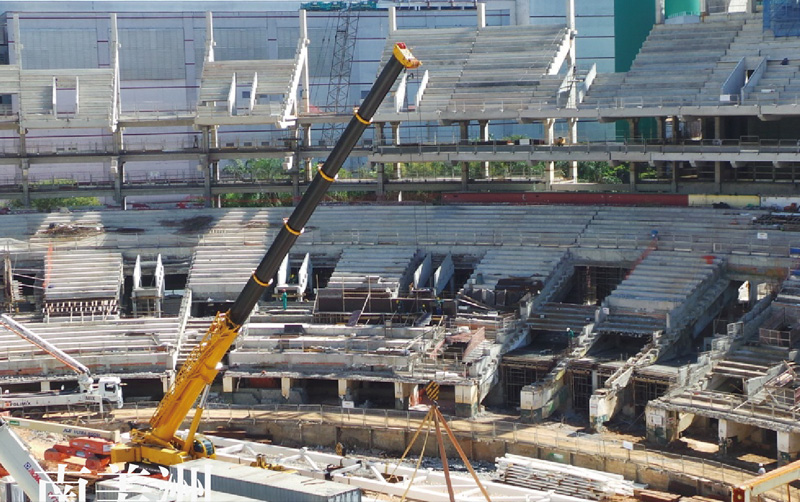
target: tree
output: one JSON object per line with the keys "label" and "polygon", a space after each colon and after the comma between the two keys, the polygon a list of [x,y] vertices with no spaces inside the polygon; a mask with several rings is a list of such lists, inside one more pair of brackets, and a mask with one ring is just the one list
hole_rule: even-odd
{"label": "tree", "polygon": [[[253,182],[268,181],[268,182],[286,180],[290,178],[283,168],[282,159],[249,159],[245,160],[237,159],[222,168],[222,173],[239,181]],[[291,206],[292,202],[291,188],[287,186],[287,190],[283,192],[232,193],[220,195],[222,207],[268,207]]]}

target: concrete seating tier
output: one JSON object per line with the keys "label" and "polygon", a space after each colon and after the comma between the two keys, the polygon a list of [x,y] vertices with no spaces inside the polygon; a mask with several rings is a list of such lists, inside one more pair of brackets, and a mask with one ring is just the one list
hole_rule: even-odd
{"label": "concrete seating tier", "polygon": [[468,293],[482,290],[493,291],[497,289],[498,280],[510,278],[522,278],[541,281],[542,285],[549,279],[557,265],[566,257],[566,252],[556,248],[535,248],[512,246],[498,246],[488,250],[476,267],[467,282],[465,289]]}
{"label": "concrete seating tier", "polygon": [[266,252],[266,246],[256,246],[225,247],[217,246],[200,246],[196,248],[187,280],[187,288],[191,290],[194,299],[198,301],[207,301],[222,302],[235,300]]}
{"label": "concrete seating tier", "polygon": [[[137,319],[122,319],[98,322],[73,323],[69,322],[25,323],[27,327],[52,344],[76,358],[96,373],[132,374],[149,373],[161,373],[174,368],[172,357],[177,345],[179,325],[177,318],[141,318]],[[35,347],[15,334],[0,326],[0,342],[4,348],[0,352],[0,378],[13,378],[55,375],[74,375],[73,371],[51,356]]]}
{"label": "concrete seating tier", "polygon": [[[425,30],[421,29],[403,29],[391,34],[387,41],[382,58],[384,62],[390,57],[393,45],[397,42],[405,42],[425,65],[418,71],[420,79],[423,72],[428,71],[429,79],[420,104],[421,109],[440,110],[462,106],[493,104],[505,104],[523,107],[532,100],[534,91],[539,87],[541,77],[547,73],[566,39],[567,29],[557,26],[496,26],[477,29],[454,28]],[[384,103],[377,114],[394,112],[394,103]],[[548,100],[554,101],[557,94],[548,86]]]}
{"label": "concrete seating tier", "polygon": [[773,346],[760,345],[758,346],[744,346],[716,363],[709,377],[720,376],[747,379],[766,375],[769,369],[785,361],[790,360],[788,348],[777,347]]}
{"label": "concrete seating tier", "polygon": [[717,273],[722,262],[720,258],[699,256],[695,253],[684,253],[656,250],[647,255],[642,262],[635,266],[631,274],[604,300],[603,305],[613,309],[618,309],[666,314],[682,304],[704,284],[712,280]]}
{"label": "concrete seating tier", "polygon": [[[667,103],[694,103],[700,99],[701,91],[713,73],[717,63],[724,55],[744,23],[745,17],[731,17],[723,15],[712,15],[705,18],[700,30],[697,24],[661,24],[654,27],[643,45],[632,66],[621,83],[615,78],[610,79],[615,83],[604,86],[602,78],[594,83],[587,96],[586,105],[602,104],[610,98],[631,100],[636,97],[642,97],[644,106],[664,104],[664,97]],[[615,94],[613,85],[617,86]]]}
{"label": "concrete seating tier", "polygon": [[401,289],[406,288],[410,282],[409,278],[413,272],[411,268],[421,256],[418,249],[411,247],[375,246],[349,248],[344,250],[328,282],[326,289],[346,291],[350,290],[382,292],[390,292],[391,297],[396,297]]}
{"label": "concrete seating tier", "polygon": [[211,118],[218,116],[229,116],[227,105],[228,97],[235,74],[237,87],[250,86],[256,81],[255,95],[257,102],[259,96],[276,96],[272,101],[280,100],[280,106],[276,107],[269,102],[255,104],[252,110],[246,111],[247,115],[277,115],[290,90],[292,75],[297,62],[293,60],[261,60],[217,61],[204,63],[197,109],[198,117]]}
{"label": "concrete seating tier", "polygon": [[596,325],[595,332],[602,334],[624,334],[630,336],[651,336],[654,332],[666,329],[666,320],[665,315],[636,313],[635,312],[618,310]]}
{"label": "concrete seating tier", "polygon": [[578,239],[581,246],[598,247],[646,247],[652,242],[652,232],[657,231],[659,249],[681,249],[713,253],[716,245],[734,243],[738,246],[747,246],[756,236],[752,224],[753,217],[758,211],[741,212],[694,208],[638,208],[634,213],[622,208],[604,207],[599,209],[591,223]]}
{"label": "concrete seating tier", "polygon": [[102,318],[118,315],[119,301],[124,278],[122,256],[119,252],[92,250],[76,250],[72,251],[55,251],[48,253],[45,259],[45,270],[43,288],[43,309],[46,316],[56,317],[67,316],[85,316]]}
{"label": "concrete seating tier", "polygon": [[20,69],[18,65],[2,65],[0,68],[0,94],[7,95],[19,94],[21,89],[20,80]]}
{"label": "concrete seating tier", "polygon": [[[78,106],[76,112],[67,114],[76,126],[83,126],[82,120],[92,120],[110,124],[113,116],[112,108],[114,87],[114,74],[112,69],[71,69],[65,70],[50,69],[46,70],[20,70],[20,108],[23,120],[38,119],[54,119],[58,118],[53,109],[53,83],[56,79],[62,87],[76,87]],[[67,125],[66,121],[59,126]]]}
{"label": "concrete seating tier", "polygon": [[571,328],[575,333],[579,333],[583,326],[594,321],[597,307],[593,305],[584,305],[548,302],[528,318],[527,324],[530,329],[536,331],[546,331],[560,333],[566,332],[566,328]]}

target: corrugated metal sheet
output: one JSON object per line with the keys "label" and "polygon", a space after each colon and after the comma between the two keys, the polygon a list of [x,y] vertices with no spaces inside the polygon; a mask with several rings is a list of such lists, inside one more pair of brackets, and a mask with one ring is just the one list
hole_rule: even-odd
{"label": "corrugated metal sheet", "polygon": [[[184,471],[184,479],[190,480],[190,469],[196,469],[200,478],[204,474],[206,465],[211,465],[212,480],[211,487],[215,491],[276,502],[361,502],[361,493],[359,489],[328,481],[301,476],[297,474],[267,470],[208,459],[201,459],[182,464]],[[177,466],[170,466],[172,476],[177,476]]]}
{"label": "corrugated metal sheet", "polygon": [[119,29],[121,47],[120,52],[120,70],[122,79],[129,80],[152,80],[185,79],[185,55],[182,29],[140,29]]}
{"label": "corrugated metal sheet", "polygon": [[228,60],[265,60],[269,59],[268,52],[267,33],[265,28],[214,28],[214,35],[216,44],[215,51],[215,59],[219,61]]}
{"label": "corrugated metal sheet", "polygon": [[98,64],[97,53],[97,36],[94,30],[63,29],[63,30],[43,29],[23,30],[21,34],[23,49],[23,67],[29,69],[97,68]]}

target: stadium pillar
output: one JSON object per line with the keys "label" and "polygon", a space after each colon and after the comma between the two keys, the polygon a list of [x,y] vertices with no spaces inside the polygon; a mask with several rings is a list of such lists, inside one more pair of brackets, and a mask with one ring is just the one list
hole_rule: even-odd
{"label": "stadium pillar", "polygon": [[679,161],[672,161],[671,178],[671,193],[677,193],[678,179],[678,172],[683,162]]}
{"label": "stadium pillar", "polygon": [[637,171],[637,162],[630,162],[629,167],[629,184],[631,193],[636,191],[637,177],[638,176]]}
{"label": "stadium pillar", "polygon": [[479,387],[475,384],[470,384],[466,385],[455,385],[455,416],[467,418],[474,416],[479,412],[480,403],[479,394]]}
{"label": "stadium pillar", "polygon": [[778,462],[780,466],[790,463],[798,459],[800,455],[800,434],[788,432],[777,431],[777,438]]}
{"label": "stadium pillar", "polygon": [[376,176],[377,184],[376,195],[378,200],[384,200],[385,194],[385,163],[374,163],[373,165],[376,171]]}
{"label": "stadium pillar", "polygon": [[211,171],[212,169],[212,164],[209,162],[207,157],[203,157],[198,165],[198,169],[202,170],[204,181],[204,203],[205,207],[213,207],[212,192],[211,193],[212,179]]}
{"label": "stadium pillar", "polygon": [[338,396],[340,401],[348,400],[349,401],[353,399],[352,392],[352,381],[348,379],[338,379]]}
{"label": "stadium pillar", "polygon": [[395,400],[395,409],[400,410],[407,410],[411,406],[419,405],[418,400],[419,387],[417,384],[413,384],[401,382],[394,382]]}
{"label": "stadium pillar", "polygon": [[[481,141],[489,141],[490,138],[489,133],[489,120],[479,120],[479,135]],[[490,161],[484,161],[483,164],[484,178],[489,179],[490,177]]]}
{"label": "stadium pillar", "polygon": [[[390,124],[392,132],[392,145],[400,145],[400,135],[399,131],[400,123],[398,122],[391,122]],[[402,179],[401,163],[397,162],[393,163],[395,175],[397,179]],[[398,197],[402,197],[401,192]]]}
{"label": "stadium pillar", "polygon": [[515,0],[514,17],[513,24],[520,26],[526,26],[530,24],[530,4],[529,0]]}
{"label": "stadium pillar", "polygon": [[121,203],[122,199],[122,187],[124,179],[124,163],[120,162],[118,157],[112,157],[110,162],[109,171],[114,183],[114,199],[117,203]]}
{"label": "stadium pillar", "polygon": [[[545,144],[552,146],[554,141],[554,129],[555,119],[544,119],[543,126],[544,138]],[[555,172],[555,162],[551,160],[546,162],[546,170],[545,177],[546,189],[550,190],[555,180],[554,170]]]}
{"label": "stadium pillar", "polygon": [[23,158],[20,162],[21,179],[23,194],[22,201],[25,208],[30,207],[29,177],[29,161],[27,158]]}
{"label": "stadium pillar", "polygon": [[655,24],[664,24],[664,0],[655,0]]}
{"label": "stadium pillar", "polygon": [[[574,145],[578,143],[577,123],[577,119],[575,118],[568,119],[569,143],[570,145]],[[571,176],[574,184],[578,182],[578,161],[571,161]]]}
{"label": "stadium pillar", "polygon": [[281,393],[283,398],[288,401],[290,399],[292,386],[294,382],[294,379],[287,377],[281,377]]}
{"label": "stadium pillar", "polygon": [[[469,180],[469,162],[461,162],[461,167],[462,189],[467,191]],[[469,138],[469,121],[463,121],[459,122],[460,138],[460,142],[463,143],[468,142]]]}
{"label": "stadium pillar", "polygon": [[384,129],[385,124],[381,122],[382,123],[374,123],[374,143],[376,146],[380,146],[384,145]]}

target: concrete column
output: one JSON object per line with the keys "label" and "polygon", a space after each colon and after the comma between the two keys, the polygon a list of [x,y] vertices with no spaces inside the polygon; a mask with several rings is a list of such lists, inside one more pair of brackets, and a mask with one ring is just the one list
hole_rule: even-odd
{"label": "concrete column", "polygon": [[[400,122],[391,122],[390,124],[392,132],[392,145],[400,145],[400,136],[399,132]],[[402,179],[401,163],[394,163],[394,167],[395,173],[397,179]]]}
{"label": "concrete column", "polygon": [[201,162],[201,168],[203,173],[204,179],[204,201],[205,207],[213,207],[212,190],[211,192],[212,182],[212,175],[213,163],[208,162],[207,158],[203,158]]}
{"label": "concrete column", "polygon": [[295,379],[288,377],[281,377],[281,394],[284,399],[288,401],[291,397],[291,393],[294,382]]}
{"label": "concrete column", "polygon": [[566,0],[566,23],[570,33],[569,50],[567,58],[567,62],[570,68],[576,68],[577,63],[576,60],[576,46],[575,39],[577,33],[575,19],[575,0]]}
{"label": "concrete column", "polygon": [[526,26],[530,24],[530,4],[529,0],[515,0],[514,17],[513,24],[521,26]]}
{"label": "concrete column", "polygon": [[746,3],[746,12],[751,13],[755,12],[755,4],[754,0],[747,0]]}
{"label": "concrete column", "polygon": [[44,381],[40,382],[40,390],[43,392],[50,391],[51,389],[51,382],[49,381]]}
{"label": "concrete column", "polygon": [[632,192],[636,192],[637,176],[638,178],[637,167],[637,162],[630,162],[629,167],[629,185]]}
{"label": "concrete column", "polygon": [[[568,126],[569,130],[568,135],[569,144],[573,145],[577,143],[578,139],[577,126],[577,119],[571,117],[568,121]],[[573,183],[578,183],[578,161],[571,161],[570,164],[571,175]]]}
{"label": "concrete column", "polygon": [[479,30],[486,27],[486,4],[481,2],[477,4],[477,26]]}
{"label": "concrete column", "polygon": [[[467,191],[469,182],[469,165],[466,161],[461,163],[462,179],[462,189]],[[459,123],[460,141],[465,142],[469,140],[469,121],[463,121]]]}
{"label": "concrete column", "polygon": [[223,376],[223,393],[233,393],[234,391],[234,378],[232,377],[227,376]]}
{"label": "concrete column", "polygon": [[755,427],[749,425],[738,423],[723,419],[718,419],[718,435],[720,447],[720,454],[727,455],[731,448],[740,444],[747,440],[754,431]]}
{"label": "concrete column", "polygon": [[162,391],[166,394],[174,381],[175,375],[174,371],[170,371],[165,374],[161,374],[160,378],[162,385]]}
{"label": "concrete column", "polygon": [[566,23],[567,27],[571,30],[575,30],[576,25],[575,22],[575,0],[566,0]]}
{"label": "concrete column", "polygon": [[113,133],[112,137],[113,143],[113,149],[116,154],[124,150],[124,127],[118,127]]}
{"label": "concrete column", "polygon": [[374,168],[376,172],[377,187],[376,194],[378,200],[383,200],[386,194],[385,187],[385,163],[375,163]]}
{"label": "concrete column", "polygon": [[469,384],[467,385],[455,385],[455,412],[457,417],[471,417],[477,414],[479,410],[479,403],[478,384]]}
{"label": "concrete column", "polygon": [[664,24],[664,0],[655,0],[655,24]]}
{"label": "concrete column", "polygon": [[109,173],[114,183],[114,193],[115,191],[114,200],[118,203],[120,203],[122,198],[122,189],[124,177],[123,168],[123,163],[120,163],[118,157],[112,157],[110,162]]}
{"label": "concrete column", "polygon": [[748,301],[750,307],[754,306],[759,300],[759,284],[751,280],[748,283]]}
{"label": "concrete column", "polygon": [[[479,120],[479,137],[481,141],[487,141],[490,139],[489,132],[489,120]],[[484,160],[483,165],[484,178],[490,178],[490,163]],[[484,5],[483,3],[479,5]]]}
{"label": "concrete column", "polygon": [[678,172],[681,166],[681,162],[672,161],[671,184],[671,189],[672,193],[677,193],[678,179]]}
{"label": "concrete column", "polygon": [[20,129],[19,133],[19,137],[18,152],[21,157],[27,156],[27,144],[26,140],[28,129]]}
{"label": "concrete column", "polygon": [[401,143],[400,135],[399,130],[400,126],[400,122],[391,122],[390,125],[391,125],[392,133],[392,144],[395,145],[400,145]]}
{"label": "concrete column", "polygon": [[388,10],[389,20],[389,33],[393,33],[393,32],[397,31],[397,21],[396,10],[395,6],[390,6]]}
{"label": "concrete column", "polygon": [[31,200],[30,197],[29,174],[29,160],[23,157],[20,161],[21,180],[23,193],[22,204],[26,207],[30,207]]}
{"label": "concrete column", "polygon": [[417,384],[413,384],[400,382],[394,382],[395,402],[395,409],[400,410],[405,410],[409,409],[409,406],[414,406],[418,404],[418,399],[419,389]]}
{"label": "concrete column", "polygon": [[384,145],[384,134],[385,124],[381,122],[373,123],[374,129],[374,144],[378,146]]}
{"label": "concrete column", "polygon": [[787,432],[777,431],[777,438],[778,462],[780,466],[790,463],[800,458],[800,434]]}
{"label": "concrete column", "polygon": [[646,425],[646,434],[647,440],[661,445],[665,445],[678,439],[677,418],[675,412],[664,409],[647,406],[645,411]]}
{"label": "concrete column", "polygon": [[555,119],[544,119],[543,122],[543,126],[544,142],[548,145],[552,145],[554,141],[554,129]]}
{"label": "concrete column", "polygon": [[352,381],[348,379],[338,379],[338,396],[340,401],[349,400],[353,399],[351,390],[352,388]]}
{"label": "concrete column", "polygon": [[[544,119],[543,124],[544,142],[548,145],[552,145],[554,141],[554,129],[555,119]],[[550,190],[555,180],[555,162],[551,161],[545,162],[546,168],[545,177],[546,189]]]}

